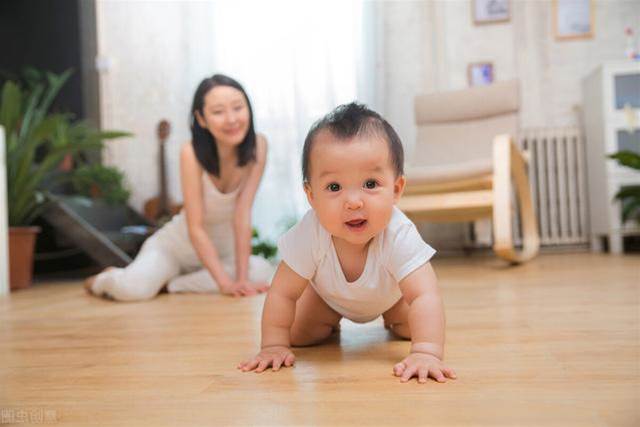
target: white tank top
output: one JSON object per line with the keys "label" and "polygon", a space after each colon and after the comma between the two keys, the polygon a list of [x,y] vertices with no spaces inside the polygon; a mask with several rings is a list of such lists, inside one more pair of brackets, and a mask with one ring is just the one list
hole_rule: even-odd
{"label": "white tank top", "polygon": [[[202,184],[204,212],[203,222],[208,235],[212,241],[221,259],[234,259],[234,239],[233,222],[236,198],[239,192],[239,187],[228,193],[222,193],[214,184],[206,172],[202,174]],[[183,209],[157,232],[158,238],[172,246],[173,252],[177,254],[187,263],[196,265],[200,263],[189,237],[186,216]]]}
{"label": "white tank top", "polygon": [[203,190],[204,210],[205,214],[204,219],[206,225],[214,226],[221,223],[228,223],[232,221],[234,216],[236,198],[239,191],[239,187],[228,193],[221,193],[207,174],[203,172]]}

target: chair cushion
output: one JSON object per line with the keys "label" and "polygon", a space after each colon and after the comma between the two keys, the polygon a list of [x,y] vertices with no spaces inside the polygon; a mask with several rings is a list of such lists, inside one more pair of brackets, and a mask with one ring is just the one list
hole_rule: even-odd
{"label": "chair cushion", "polygon": [[472,160],[460,163],[434,166],[409,166],[405,171],[405,175],[408,185],[432,184],[478,177],[492,173],[493,169],[492,158],[483,158],[485,159]]}

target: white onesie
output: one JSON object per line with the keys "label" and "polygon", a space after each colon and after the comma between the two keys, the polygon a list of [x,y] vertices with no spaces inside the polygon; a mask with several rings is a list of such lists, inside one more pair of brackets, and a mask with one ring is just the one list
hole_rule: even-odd
{"label": "white onesie", "polygon": [[365,266],[361,276],[354,282],[347,281],[340,265],[330,233],[320,224],[314,211],[308,211],[302,220],[280,238],[278,248],[283,261],[299,275],[309,280],[311,284],[318,294],[330,307],[343,316],[353,321],[363,323],[373,320],[393,306],[402,296],[398,284],[407,275],[430,260],[435,253],[434,249],[423,241],[415,226],[398,208],[394,207],[391,219],[387,227],[370,242]]}

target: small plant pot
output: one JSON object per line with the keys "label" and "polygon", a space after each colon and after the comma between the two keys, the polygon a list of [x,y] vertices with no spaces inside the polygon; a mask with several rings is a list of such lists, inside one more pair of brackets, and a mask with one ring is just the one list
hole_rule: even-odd
{"label": "small plant pot", "polygon": [[11,291],[27,288],[32,284],[34,251],[36,235],[40,232],[40,227],[10,227],[9,232],[10,287]]}

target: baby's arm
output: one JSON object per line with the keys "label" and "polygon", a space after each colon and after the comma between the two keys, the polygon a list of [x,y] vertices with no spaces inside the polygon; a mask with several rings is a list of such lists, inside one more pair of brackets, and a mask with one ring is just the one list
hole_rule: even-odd
{"label": "baby's arm", "polygon": [[445,319],[442,301],[437,286],[437,279],[431,265],[427,263],[406,276],[399,284],[404,298],[410,306],[408,320],[412,343],[410,355],[401,362],[394,366],[394,372],[396,376],[401,376],[401,381],[408,381],[412,376],[417,376],[419,382],[425,382],[429,376],[440,382],[444,382],[448,378],[456,378],[455,372],[443,364]]}
{"label": "baby's arm", "polygon": [[238,368],[244,371],[251,371],[262,372],[271,365],[275,372],[283,365],[287,367],[294,365],[295,357],[290,348],[290,330],[295,318],[296,303],[302,294],[308,283],[307,279],[297,275],[285,262],[281,262],[267,294],[263,310],[262,323],[262,336],[261,351],[254,357],[239,364]]}

